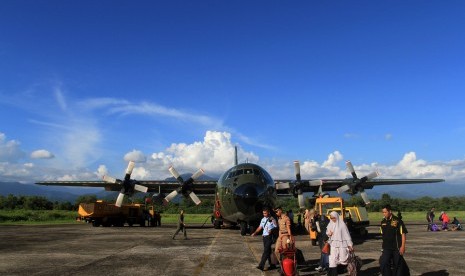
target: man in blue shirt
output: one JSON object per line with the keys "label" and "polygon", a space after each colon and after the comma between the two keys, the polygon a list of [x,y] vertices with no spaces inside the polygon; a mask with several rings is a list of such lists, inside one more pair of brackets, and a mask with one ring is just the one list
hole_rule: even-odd
{"label": "man in blue shirt", "polygon": [[271,251],[272,241],[271,230],[277,227],[276,220],[270,215],[270,210],[266,206],[263,210],[263,217],[258,228],[257,228],[255,232],[250,235],[254,236],[263,229],[262,237],[263,235],[263,240],[264,250],[262,255],[261,260],[257,268],[264,271],[264,266],[267,260],[270,265],[268,270],[275,269],[276,265],[271,262],[271,257],[272,249]]}

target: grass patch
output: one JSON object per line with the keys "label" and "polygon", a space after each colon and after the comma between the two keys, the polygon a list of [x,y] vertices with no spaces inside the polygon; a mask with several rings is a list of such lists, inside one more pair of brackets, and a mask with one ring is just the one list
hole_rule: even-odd
{"label": "grass patch", "polygon": [[[426,217],[426,212],[420,211],[422,212],[402,212],[402,219],[404,222],[423,223],[427,224]],[[383,217],[383,216],[382,212],[370,212],[368,215],[370,222],[371,225],[375,225],[380,223]],[[457,217],[458,220],[461,221],[464,219],[465,215],[465,211],[447,211],[447,213],[452,223],[453,217]],[[435,223],[439,223],[438,219],[440,214],[440,210],[439,212],[435,212]],[[392,213],[397,216],[397,214],[396,210]]]}
{"label": "grass patch", "polygon": [[73,211],[55,210],[0,210],[0,224],[45,224],[56,223],[70,223],[74,222],[78,212]]}
{"label": "grass patch", "polygon": [[[0,225],[25,224],[58,224],[75,223],[78,215],[76,211],[52,210],[0,210]],[[210,224],[211,214],[191,214],[187,213],[185,216],[185,224]],[[412,223],[426,223],[426,212],[402,212],[402,218],[405,222]],[[177,223],[179,214],[175,214],[161,213],[162,224],[165,223]],[[370,212],[368,215],[371,225],[378,225],[382,219],[382,212]],[[460,221],[463,221],[465,217],[465,211],[447,211],[451,221],[455,215]],[[439,217],[440,211],[436,213],[436,223],[439,223],[437,219]]]}

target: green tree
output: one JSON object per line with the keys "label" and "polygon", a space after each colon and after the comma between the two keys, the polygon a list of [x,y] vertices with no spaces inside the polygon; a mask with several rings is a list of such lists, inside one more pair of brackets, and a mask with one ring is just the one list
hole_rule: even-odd
{"label": "green tree", "polygon": [[76,199],[75,204],[76,207],[79,206],[80,203],[93,203],[97,201],[97,196],[95,195],[81,195]]}

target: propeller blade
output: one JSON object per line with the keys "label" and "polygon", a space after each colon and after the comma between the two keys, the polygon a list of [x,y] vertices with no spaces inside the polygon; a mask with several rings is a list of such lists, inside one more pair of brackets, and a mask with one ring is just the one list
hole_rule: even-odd
{"label": "propeller blade", "polygon": [[120,207],[121,207],[122,203],[123,203],[124,195],[123,193],[120,193],[117,198],[115,205],[115,206]]}
{"label": "propeller blade", "polygon": [[197,205],[198,205],[202,202],[201,201],[194,192],[191,192],[189,195],[193,202]]}
{"label": "propeller blade", "polygon": [[349,185],[345,185],[340,187],[337,189],[338,194],[339,193],[340,194],[349,190],[350,188],[350,186]]}
{"label": "propeller blade", "polygon": [[131,175],[135,165],[135,162],[134,161],[130,161],[126,170],[126,174]]}
{"label": "propeller blade", "polygon": [[103,177],[103,181],[109,183],[117,183],[117,179],[110,176],[104,175]]}
{"label": "propeller blade", "polygon": [[275,189],[279,190],[286,189],[290,189],[291,187],[290,183],[288,182],[283,182],[279,183],[276,183],[275,185]]}
{"label": "propeller blade", "polygon": [[376,172],[373,172],[369,174],[366,176],[368,180],[375,178],[378,176],[379,176],[379,172],[378,171],[374,171]]}
{"label": "propeller blade", "polygon": [[178,191],[176,190],[173,191],[164,198],[165,202],[169,202],[173,199],[178,195]]}
{"label": "propeller blade", "polygon": [[181,176],[180,175],[173,166],[170,166],[169,169],[170,172],[173,176],[174,177],[180,182],[182,182],[180,183],[184,182]]}
{"label": "propeller blade", "polygon": [[323,182],[322,180],[311,180],[313,181],[309,181],[309,185],[312,186],[320,186],[324,183]]}
{"label": "propeller blade", "polygon": [[370,204],[370,201],[366,192],[363,190],[364,191],[360,191],[360,194],[362,198],[366,205]]}
{"label": "propeller blade", "polygon": [[305,199],[303,194],[299,194],[298,197],[298,203],[300,208],[305,208]]}
{"label": "propeller blade", "polygon": [[194,180],[195,180],[200,177],[200,176],[204,174],[204,171],[201,169],[200,169],[190,177]]}
{"label": "propeller blade", "polygon": [[300,162],[298,161],[294,161],[294,166],[296,178],[297,181],[300,181],[301,180],[300,167]]}
{"label": "propeller blade", "polygon": [[346,165],[351,174],[354,179],[357,179],[357,175],[356,174],[353,166],[350,160],[348,160],[347,162],[346,160]]}
{"label": "propeller blade", "polygon": [[135,184],[134,187],[135,190],[146,193],[148,191],[148,187],[143,186],[138,184]]}

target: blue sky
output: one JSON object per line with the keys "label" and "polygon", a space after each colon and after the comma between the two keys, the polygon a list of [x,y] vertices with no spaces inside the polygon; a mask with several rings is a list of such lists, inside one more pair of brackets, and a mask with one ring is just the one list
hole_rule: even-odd
{"label": "blue sky", "polygon": [[360,175],[378,169],[382,177],[425,177],[444,178],[451,183],[463,183],[465,175],[465,113],[463,109],[465,86],[464,1],[95,1],[1,1],[0,8],[0,180],[32,181],[58,179],[80,180],[96,178],[106,173],[121,177],[129,159],[139,161],[133,175],[141,179],[158,179],[170,176],[166,168],[173,163],[182,173],[201,167],[209,174],[216,175],[233,164],[233,146],[239,146],[240,159],[258,163],[269,170],[275,178],[293,177],[292,160],[301,160],[303,177],[347,177],[344,161],[351,159]]}

